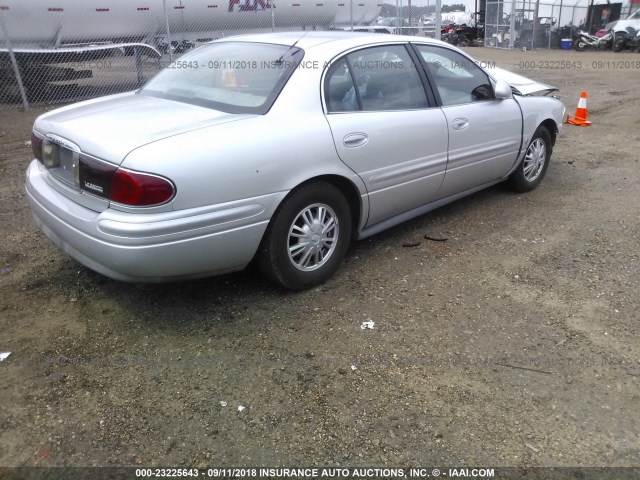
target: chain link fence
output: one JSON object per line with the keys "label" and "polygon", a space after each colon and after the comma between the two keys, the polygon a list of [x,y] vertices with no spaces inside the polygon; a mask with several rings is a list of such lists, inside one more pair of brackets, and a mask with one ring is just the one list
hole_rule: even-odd
{"label": "chain link fence", "polygon": [[0,0],[0,108],[68,102],[136,89],[154,74],[186,52],[205,42],[228,36],[251,32],[329,30],[334,29],[384,31],[394,33],[394,28],[375,29],[383,3],[378,0],[162,0]]}
{"label": "chain link fence", "polygon": [[577,34],[577,28],[586,22],[588,8],[586,4],[560,0],[546,1],[536,1],[488,0],[486,5],[485,46],[510,49],[560,48],[562,40],[567,38],[571,41]]}
{"label": "chain link fence", "polygon": [[619,19],[623,19],[640,7],[640,3],[613,3],[602,0],[525,0],[487,0],[485,19],[485,46],[509,49],[559,48],[569,49],[578,36],[579,29],[593,34],[599,29],[605,29],[608,23]]}

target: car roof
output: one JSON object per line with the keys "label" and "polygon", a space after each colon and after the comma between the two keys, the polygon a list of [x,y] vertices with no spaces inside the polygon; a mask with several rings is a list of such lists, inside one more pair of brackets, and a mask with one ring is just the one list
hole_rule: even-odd
{"label": "car roof", "polygon": [[295,43],[297,47],[307,50],[320,45],[325,45],[333,43],[338,43],[342,45],[349,44],[354,47],[373,43],[388,42],[416,42],[425,43],[442,44],[442,42],[435,40],[423,37],[384,34],[380,33],[357,32],[338,30],[330,30],[332,31],[282,32],[276,32],[242,35],[227,37],[215,42],[228,41],[234,41],[264,43],[291,45]]}

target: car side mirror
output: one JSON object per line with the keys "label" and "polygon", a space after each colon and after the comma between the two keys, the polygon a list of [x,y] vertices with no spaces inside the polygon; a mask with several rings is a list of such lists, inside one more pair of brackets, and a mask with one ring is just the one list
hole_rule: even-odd
{"label": "car side mirror", "polygon": [[512,91],[510,85],[506,81],[502,79],[497,79],[496,83],[494,88],[495,98],[499,100],[512,98]]}

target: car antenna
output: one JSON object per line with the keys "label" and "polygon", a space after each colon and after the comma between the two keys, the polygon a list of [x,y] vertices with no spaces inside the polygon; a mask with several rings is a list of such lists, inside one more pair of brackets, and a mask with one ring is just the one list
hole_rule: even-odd
{"label": "car antenna", "polygon": [[286,52],[284,52],[276,62],[276,64],[281,65],[283,61],[283,60],[292,49],[296,46],[298,42],[304,38],[309,32],[310,31],[307,31],[291,45]]}

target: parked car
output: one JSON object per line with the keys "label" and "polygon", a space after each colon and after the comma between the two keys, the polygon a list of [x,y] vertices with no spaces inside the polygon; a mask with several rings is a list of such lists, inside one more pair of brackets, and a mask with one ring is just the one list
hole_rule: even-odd
{"label": "parked car", "polygon": [[340,32],[289,32],[226,38],[192,50],[136,91],[82,102],[45,113],[34,122],[32,143],[35,159],[27,170],[26,192],[37,225],[55,244],[84,265],[107,276],[124,281],[151,282],[208,276],[242,269],[254,259],[268,278],[289,289],[303,289],[325,282],[337,269],[352,239],[361,239],[504,180],[520,193],[535,189],[544,178],[565,110],[561,102],[547,94],[556,89],[499,69],[486,71],[462,51],[436,40]]}
{"label": "parked car", "polygon": [[624,35],[628,27],[631,27],[636,30],[640,30],[640,8],[630,14],[626,19],[621,19],[610,23],[606,25],[605,29],[613,31],[615,36],[619,33]]}
{"label": "parked car", "polygon": [[606,28],[610,29],[613,33],[613,42],[612,49],[617,52],[621,51],[626,48],[630,48],[637,51],[640,47],[640,8],[638,10],[630,14],[627,19],[616,21],[608,24]]}

